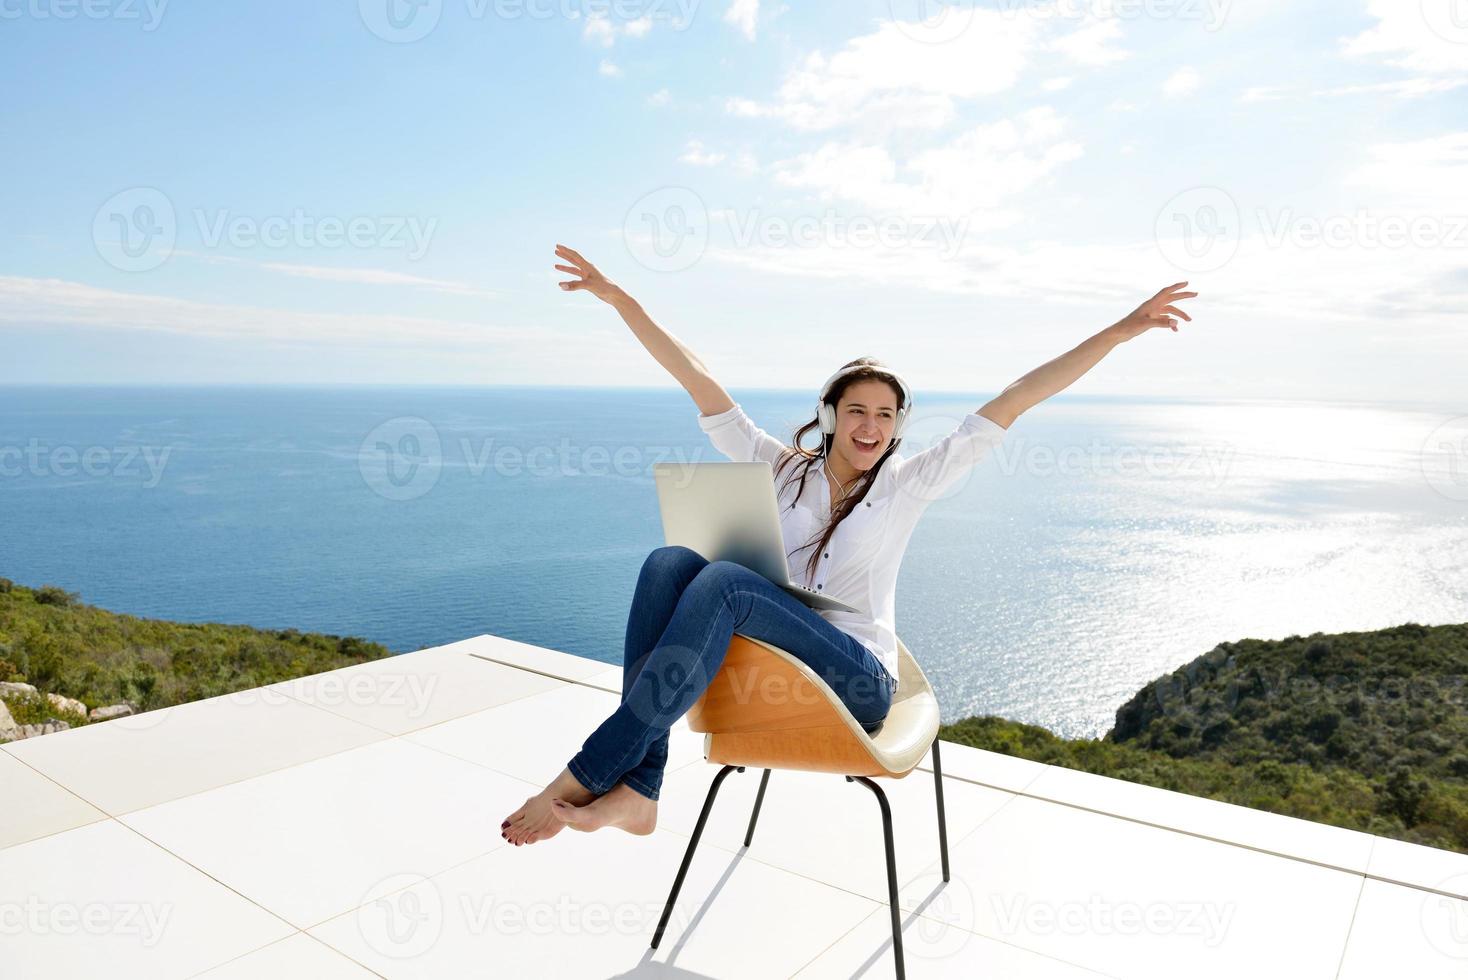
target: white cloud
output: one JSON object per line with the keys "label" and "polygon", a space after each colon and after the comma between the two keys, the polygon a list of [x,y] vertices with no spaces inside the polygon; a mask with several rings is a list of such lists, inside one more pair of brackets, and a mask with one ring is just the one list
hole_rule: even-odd
{"label": "white cloud", "polygon": [[614,44],[616,36],[616,28],[604,14],[598,13],[593,13],[587,19],[583,29],[583,38],[588,41],[600,44],[605,47],[610,47]]}
{"label": "white cloud", "polygon": [[501,295],[497,292],[459,281],[438,279],[384,269],[328,267],[286,262],[262,262],[252,259],[179,249],[171,253],[175,257],[193,259],[207,264],[244,266],[263,271],[318,281],[351,283],[361,285],[400,286],[453,295],[487,297]]}
{"label": "white cloud", "polygon": [[937,128],[955,119],[954,101],[995,94],[1012,88],[1038,45],[1045,22],[1026,16],[1006,16],[996,11],[975,9],[976,24],[959,36],[943,44],[920,44],[890,21],[880,25],[875,32],[851,39],[836,54],[811,53],[785,78],[773,102],[763,103],[745,98],[730,99],[725,106],[734,116],[776,118],[798,129],[822,131],[861,121],[883,128]]}
{"label": "white cloud", "polygon": [[879,212],[912,215],[964,215],[972,218],[977,226],[991,228],[1015,223],[1021,216],[1009,206],[1017,195],[1045,181],[1064,164],[1082,155],[1081,144],[1063,138],[1066,122],[1049,107],[1040,107],[1012,118],[976,127],[942,145],[915,153],[899,164],[884,146],[853,143],[829,143],[816,150],[775,165],[775,180],[784,186],[811,190],[824,200],[842,199]]}
{"label": "white cloud", "polygon": [[678,158],[682,162],[698,166],[714,166],[721,162],[725,159],[725,154],[707,151],[701,141],[696,139],[688,141],[684,153]]}
{"label": "white cloud", "polygon": [[1112,45],[1122,37],[1121,24],[1115,18],[1093,18],[1072,31],[1050,41],[1048,48],[1062,54],[1081,65],[1092,67],[1100,67],[1115,63],[1130,57],[1130,53]]}
{"label": "white cloud", "polygon": [[1429,75],[1468,75],[1468,22],[1457,15],[1453,0],[1366,0],[1367,13],[1377,19],[1377,23],[1365,32],[1343,41],[1342,50],[1347,57],[1380,56],[1390,65],[1415,73]]}
{"label": "white cloud", "polygon": [[1201,79],[1197,71],[1189,67],[1184,67],[1173,74],[1163,83],[1162,92],[1165,97],[1173,99],[1182,98],[1195,93],[1200,85]]}
{"label": "white cloud", "polygon": [[725,22],[736,28],[748,41],[754,41],[756,37],[759,8],[759,0],[731,0],[723,18]]}
{"label": "white cloud", "polygon": [[647,101],[650,106],[661,107],[669,105],[672,99],[669,89],[663,88],[649,95]]}
{"label": "white cloud", "polygon": [[1045,81],[1041,86],[1042,90],[1049,92],[1054,92],[1061,91],[1067,88],[1072,84],[1074,78],[1068,77],[1057,77]]}
{"label": "white cloud", "polygon": [[1240,97],[1241,102],[1281,101],[1290,98],[1328,98],[1379,94],[1395,96],[1402,99],[1417,98],[1461,88],[1468,84],[1468,74],[1461,78],[1445,77],[1438,78],[1416,77],[1378,83],[1341,86],[1325,89],[1301,90],[1291,91],[1282,87],[1250,87]]}
{"label": "white cloud", "polygon": [[1343,178],[1343,186],[1368,193],[1375,206],[1443,218],[1454,216],[1468,220],[1468,132],[1455,132],[1418,140],[1380,143],[1366,148],[1366,160]]}
{"label": "white cloud", "polygon": [[645,37],[650,31],[653,25],[652,18],[647,16],[634,20],[618,23],[611,20],[603,12],[593,12],[586,18],[582,34],[584,40],[608,48],[612,47],[619,36],[635,39]]}
{"label": "white cloud", "polygon": [[622,71],[616,64],[604,59],[600,62],[598,70],[601,75],[605,77],[621,77]]}
{"label": "white cloud", "polygon": [[536,328],[509,328],[480,323],[374,313],[320,313],[201,302],[158,295],[127,293],[64,280],[0,276],[0,323],[19,326],[67,326],[158,331],[205,336],[303,342],[371,342],[394,346],[419,344],[424,341],[471,344],[497,340],[524,340],[535,336]]}

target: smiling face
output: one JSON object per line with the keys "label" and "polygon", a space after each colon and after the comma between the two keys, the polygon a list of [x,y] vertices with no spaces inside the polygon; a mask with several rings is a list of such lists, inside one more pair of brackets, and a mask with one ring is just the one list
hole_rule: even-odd
{"label": "smiling face", "polygon": [[841,457],[852,471],[863,471],[869,468],[880,458],[891,442],[896,423],[898,395],[893,385],[877,379],[868,379],[848,385],[840,397],[836,410],[836,428],[832,444],[832,453]]}

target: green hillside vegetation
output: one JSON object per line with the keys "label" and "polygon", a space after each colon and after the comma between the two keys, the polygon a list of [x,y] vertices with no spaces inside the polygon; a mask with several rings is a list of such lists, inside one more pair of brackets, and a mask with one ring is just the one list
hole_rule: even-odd
{"label": "green hillside vegetation", "polygon": [[[113,613],[80,603],[75,595],[50,585],[33,590],[0,578],[0,680],[30,683],[42,694],[55,693],[80,700],[90,708],[127,702],[144,711],[243,690],[387,656],[392,652],[381,645],[355,638],[287,630],[271,631],[236,625],[176,623]],[[87,720],[77,712],[56,711],[43,697],[19,695],[4,698],[15,723],[24,725],[60,718],[75,726]]]}
{"label": "green hillside vegetation", "polygon": [[1431,846],[1468,852],[1468,624],[1429,627],[1411,623],[1384,630],[1225,643],[1174,672],[1150,683],[1118,710],[1115,727],[1100,739],[1061,740],[1047,730],[990,716],[971,718],[943,727],[941,738],[1001,753]]}

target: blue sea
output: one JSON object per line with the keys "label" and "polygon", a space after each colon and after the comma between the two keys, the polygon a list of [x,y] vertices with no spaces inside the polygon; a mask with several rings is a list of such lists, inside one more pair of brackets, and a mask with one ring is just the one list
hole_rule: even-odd
{"label": "blue sea", "polygon": [[[682,390],[609,388],[0,387],[0,575],[28,585],[57,584],[97,606],[143,616],[361,635],[403,652],[487,632],[618,664],[629,602],[643,556],[663,541],[651,467],[660,460],[722,460],[697,425],[697,408]],[[1291,402],[1142,400],[1061,395],[1030,411],[952,493],[930,505],[913,535],[898,578],[897,629],[937,688],[946,721],[985,712],[1044,726],[1065,737],[1100,736],[1137,688],[1227,640],[1468,621],[1468,430],[1462,415],[1446,408]],[[739,390],[731,393],[763,428],[786,440],[813,412],[809,392]],[[921,395],[903,455],[928,447],[986,399],[984,395]]]}

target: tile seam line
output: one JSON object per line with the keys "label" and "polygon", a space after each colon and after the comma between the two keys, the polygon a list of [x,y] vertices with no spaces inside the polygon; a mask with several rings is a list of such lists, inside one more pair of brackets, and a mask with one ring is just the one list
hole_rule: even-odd
{"label": "tile seam line", "polygon": [[48,832],[26,840],[0,847],[0,854],[12,847],[17,847],[91,825],[109,819],[113,819],[113,815],[80,795],[70,788],[59,782],[48,774],[36,768],[12,752],[6,755],[58,787],[64,792],[97,811],[101,816],[81,824],[59,830]]}
{"label": "tile seam line", "polygon": [[302,930],[296,932],[266,944],[194,973],[188,974],[186,980],[193,980],[260,952],[299,936],[305,936],[310,940],[341,956],[382,980],[389,980],[384,975],[359,962],[349,955]]}
{"label": "tile seam line", "polygon": [[[1341,972],[1344,968],[1350,944],[1350,940],[1358,913],[1367,877],[1363,876],[1361,880],[1343,941],[1336,971],[1334,975],[1335,980],[1339,980]],[[1375,842],[1373,837],[1372,851],[1368,853],[1368,863],[1370,854],[1374,852]]]}

